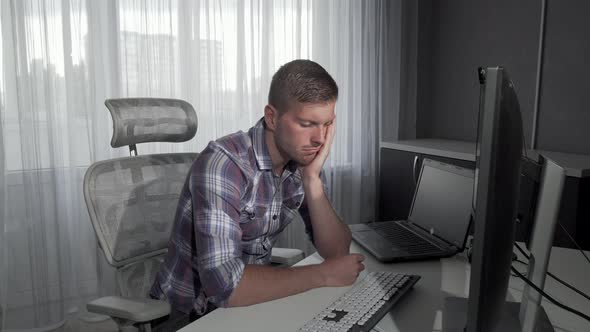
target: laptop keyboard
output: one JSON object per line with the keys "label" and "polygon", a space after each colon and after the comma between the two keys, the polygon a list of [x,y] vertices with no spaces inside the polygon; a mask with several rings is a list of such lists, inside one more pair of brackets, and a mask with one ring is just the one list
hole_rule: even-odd
{"label": "laptop keyboard", "polygon": [[397,245],[403,248],[411,254],[416,254],[434,252],[439,252],[440,250],[438,247],[398,224],[389,222],[385,223],[377,222],[368,224],[366,225],[375,230],[376,232]]}

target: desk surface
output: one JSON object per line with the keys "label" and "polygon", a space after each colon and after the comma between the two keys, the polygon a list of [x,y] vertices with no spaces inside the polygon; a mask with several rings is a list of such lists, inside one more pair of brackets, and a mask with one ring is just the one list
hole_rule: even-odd
{"label": "desk surface", "polygon": [[[412,291],[399,301],[389,314],[379,324],[382,331],[425,331],[440,330],[441,322],[441,310],[443,301],[446,296],[466,296],[468,292],[469,268],[462,256],[438,260],[389,264],[380,263],[353,242],[351,251],[366,255],[365,265],[368,271],[391,271],[403,273],[418,274],[422,276]],[[303,293],[272,301],[246,307],[232,308],[219,308],[182,329],[181,332],[204,331],[296,331],[304,324],[351,287],[325,287],[311,290]],[[571,249],[553,248],[550,261],[549,270],[565,281],[573,285],[585,293],[590,293],[590,265],[579,252]],[[543,305],[557,331],[590,331],[590,323],[559,308],[544,300]],[[590,307],[587,300],[557,283],[551,278],[547,278],[545,289],[558,300],[565,304],[590,315]],[[523,285],[522,281],[511,278],[508,297],[519,300]],[[298,265],[313,264],[322,260],[315,253],[302,261]]]}

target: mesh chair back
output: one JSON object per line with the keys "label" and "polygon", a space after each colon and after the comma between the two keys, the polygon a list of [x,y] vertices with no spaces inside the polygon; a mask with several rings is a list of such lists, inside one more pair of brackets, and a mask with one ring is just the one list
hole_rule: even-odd
{"label": "mesh chair back", "polygon": [[159,255],[121,267],[117,271],[117,284],[119,288],[119,294],[124,297],[135,298],[142,298],[147,296],[155,279],[160,267],[163,263],[165,255]]}
{"label": "mesh chair back", "polygon": [[166,250],[175,215],[179,196],[190,168],[198,153],[174,153],[120,158],[98,162],[89,167],[84,177],[84,195],[94,229],[106,258],[111,265],[118,267],[164,253]]}
{"label": "mesh chair back", "polygon": [[181,142],[189,140],[195,135],[198,124],[196,114],[192,106],[186,101],[174,99],[154,98],[126,98],[105,100],[105,104],[109,110],[113,119],[113,134],[111,142],[111,147],[118,147],[147,142]]}
{"label": "mesh chair back", "polygon": [[[179,197],[187,175],[192,164],[199,154],[193,153],[171,153],[121,158],[97,162],[89,167],[84,177],[84,194],[91,221],[101,247],[108,262],[116,268],[120,295],[127,297],[145,297],[163,260],[163,255],[167,250],[168,242],[173,225]],[[153,142],[183,142],[193,138],[197,129],[197,118],[193,107],[185,101],[174,99],[150,98],[124,98],[104,101],[113,119],[113,135],[110,146],[117,147],[128,145],[134,151],[136,143]]]}

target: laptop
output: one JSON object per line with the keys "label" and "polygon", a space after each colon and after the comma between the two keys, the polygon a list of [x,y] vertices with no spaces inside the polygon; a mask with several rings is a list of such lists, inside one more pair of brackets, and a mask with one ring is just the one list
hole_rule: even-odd
{"label": "laptop", "polygon": [[408,220],[389,221],[350,225],[353,239],[360,245],[382,262],[388,262],[449,257],[464,250],[469,230],[471,218],[474,177],[474,170],[461,167],[429,159],[424,159],[409,214]]}

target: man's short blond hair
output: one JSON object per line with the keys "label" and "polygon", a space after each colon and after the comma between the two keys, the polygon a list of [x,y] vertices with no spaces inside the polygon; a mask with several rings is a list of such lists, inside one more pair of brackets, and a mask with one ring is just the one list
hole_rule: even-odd
{"label": "man's short blond hair", "polygon": [[301,103],[325,103],[337,100],[338,94],[338,87],[335,81],[325,69],[317,63],[310,60],[300,60],[292,61],[283,65],[279,69],[273,76],[269,90],[268,103],[277,109],[280,113],[284,113],[289,107],[290,101],[297,101]]}

